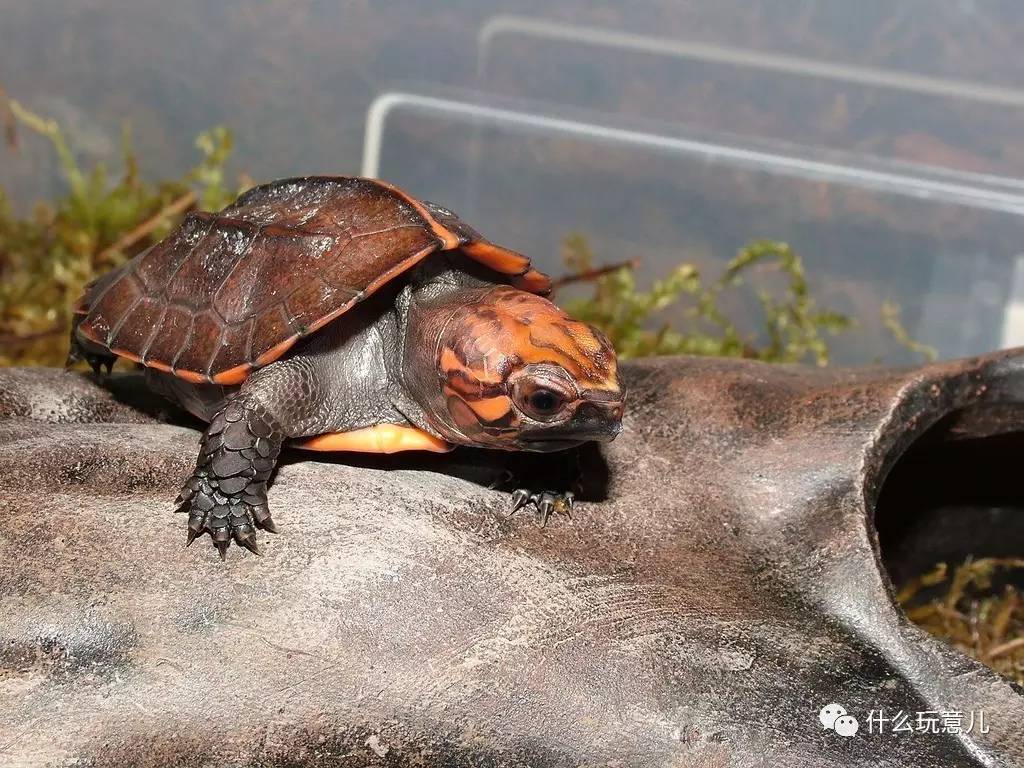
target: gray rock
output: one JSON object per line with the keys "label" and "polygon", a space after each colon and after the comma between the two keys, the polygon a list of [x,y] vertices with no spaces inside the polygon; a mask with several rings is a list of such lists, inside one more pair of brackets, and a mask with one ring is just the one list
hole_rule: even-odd
{"label": "gray rock", "polygon": [[[134,374],[112,379],[114,394],[82,375],[46,370],[0,370],[0,764],[119,766],[925,766],[1024,765],[1024,699],[1010,683],[910,624],[894,604],[871,519],[885,475],[912,445],[982,444],[987,436],[1024,431],[1024,355],[1007,353],[908,371],[828,371],[708,359],[663,359],[626,365],[631,400],[623,433],[589,472],[607,476],[606,497],[540,529],[526,514],[504,519],[508,496],[486,488],[486,477],[518,457],[469,451],[446,457],[336,460],[299,453],[280,470],[269,494],[281,535],[260,535],[261,559],[233,547],[225,564],[205,539],[185,550],[183,519],[171,513],[173,498],[194,462],[198,433],[193,426],[170,424]],[[868,733],[870,710],[891,714],[935,710],[984,711],[988,734]],[[818,711],[835,701],[860,721],[856,736],[822,728]],[[1024,535],[1020,514],[999,538]]]}

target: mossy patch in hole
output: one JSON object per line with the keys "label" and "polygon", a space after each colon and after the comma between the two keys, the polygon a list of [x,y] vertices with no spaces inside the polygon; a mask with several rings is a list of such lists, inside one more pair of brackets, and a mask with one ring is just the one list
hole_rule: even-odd
{"label": "mossy patch in hole", "polygon": [[932,634],[945,640],[962,652],[986,664],[1020,685],[1024,685],[1024,599],[1019,585],[1024,578],[1024,558],[970,558],[951,569],[946,563],[938,563],[934,569],[909,580],[898,589],[898,599],[909,618]]}

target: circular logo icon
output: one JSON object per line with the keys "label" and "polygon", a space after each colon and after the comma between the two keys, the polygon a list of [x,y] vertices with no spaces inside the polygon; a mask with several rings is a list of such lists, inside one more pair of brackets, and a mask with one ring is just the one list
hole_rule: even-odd
{"label": "circular logo icon", "polygon": [[859,722],[852,716],[848,715],[844,715],[837,718],[834,723],[834,729],[837,734],[846,737],[851,737],[855,735],[859,728]]}
{"label": "circular logo icon", "polygon": [[822,708],[819,714],[819,719],[825,729],[833,729],[835,725],[836,720],[841,717],[847,715],[847,711],[844,707],[836,703],[832,703]]}

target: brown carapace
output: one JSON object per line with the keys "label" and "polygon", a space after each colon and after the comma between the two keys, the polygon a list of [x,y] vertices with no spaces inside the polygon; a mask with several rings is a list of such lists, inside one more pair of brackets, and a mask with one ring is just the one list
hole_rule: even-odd
{"label": "brown carapace", "polygon": [[418,201],[395,187],[377,180],[341,177],[313,177],[281,181],[253,188],[220,213],[192,212],[171,235],[122,267],[90,285],[76,307],[78,334],[113,354],[173,374],[193,383],[241,384],[251,370],[279,359],[301,338],[315,332],[436,251],[457,249],[529,292],[546,293],[551,289],[547,277],[533,269],[525,256],[490,243],[446,209]]}
{"label": "brown carapace", "polygon": [[[148,384],[208,422],[197,464],[180,497],[181,510],[189,514],[188,541],[208,531],[222,554],[232,540],[256,552],[256,529],[274,530],[266,499],[266,484],[285,443],[310,449],[390,453],[407,450],[445,451],[456,445],[531,451],[557,451],[592,440],[610,441],[620,429],[624,398],[611,345],[598,330],[572,320],[543,296],[552,285],[523,255],[490,243],[448,210],[373,179],[323,176],[282,180],[254,188],[219,213],[193,212],[165,239],[89,286],[77,306],[69,360],[86,359],[97,369],[120,357],[146,366]],[[571,495],[514,494],[514,506],[533,499],[544,517]]]}

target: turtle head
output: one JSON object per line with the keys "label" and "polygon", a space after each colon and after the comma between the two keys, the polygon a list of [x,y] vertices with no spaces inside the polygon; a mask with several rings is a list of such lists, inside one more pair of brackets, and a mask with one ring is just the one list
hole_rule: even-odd
{"label": "turtle head", "polygon": [[544,452],[562,450],[590,441],[610,441],[619,433],[625,396],[618,378],[616,355],[608,339],[598,329],[573,320],[545,298],[507,286],[484,289],[473,299],[460,305],[446,322],[440,336],[435,360],[441,389],[437,429],[453,442],[483,447]]}

